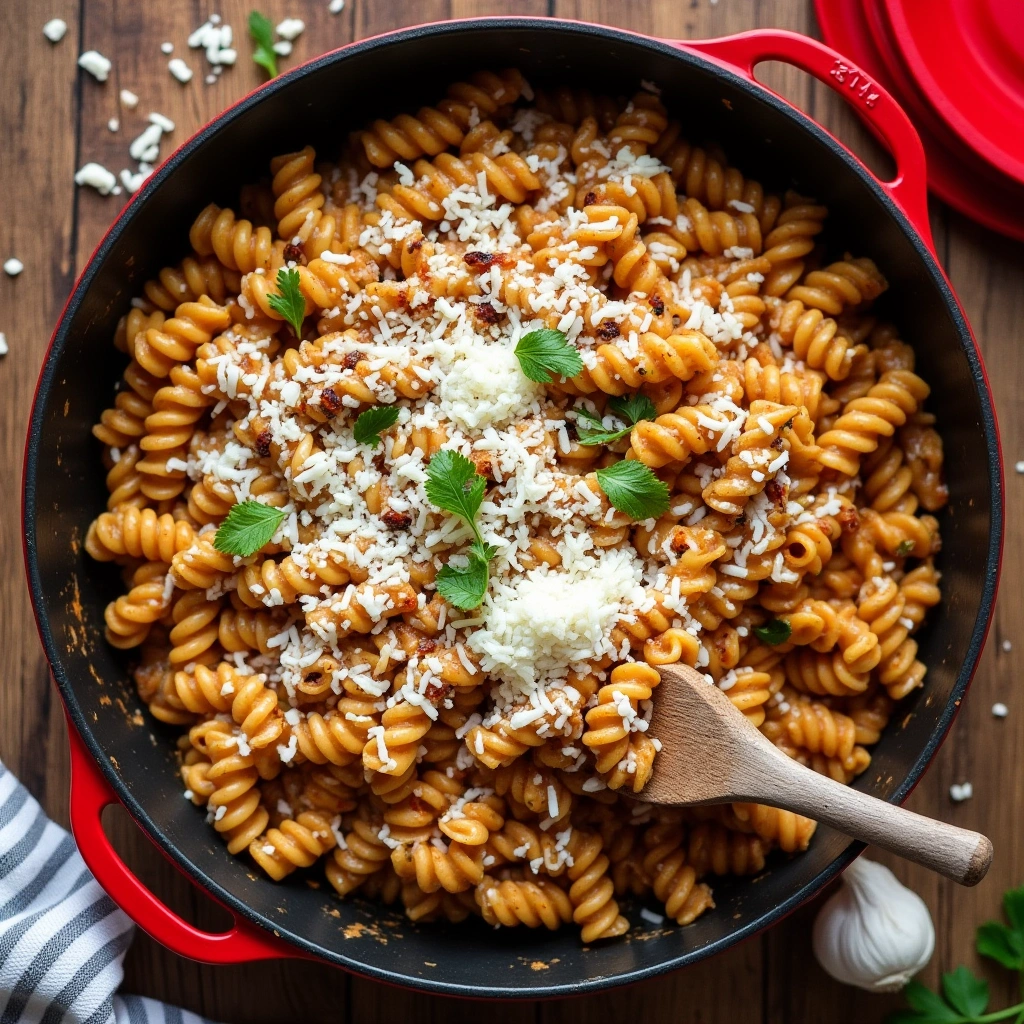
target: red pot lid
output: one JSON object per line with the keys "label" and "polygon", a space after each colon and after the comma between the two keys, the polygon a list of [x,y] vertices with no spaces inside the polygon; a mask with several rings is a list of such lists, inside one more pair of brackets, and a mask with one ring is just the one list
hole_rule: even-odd
{"label": "red pot lid", "polygon": [[872,8],[885,0],[815,0],[816,15],[825,41],[844,54],[897,97],[910,115],[921,137],[927,156],[929,188],[941,199],[970,218],[999,233],[1024,242],[1024,187],[1001,174],[967,148],[916,92],[912,78],[903,67],[887,32],[873,33],[885,24],[884,13]]}
{"label": "red pot lid", "polygon": [[893,38],[910,72],[937,113],[967,146],[1017,182],[1024,183],[1024,4],[1019,0],[884,0]]}

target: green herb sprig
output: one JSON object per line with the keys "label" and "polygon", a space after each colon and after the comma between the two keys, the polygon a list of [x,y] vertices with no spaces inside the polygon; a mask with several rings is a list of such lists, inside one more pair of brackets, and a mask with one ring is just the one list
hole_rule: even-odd
{"label": "green herb sprig", "polygon": [[916,543],[911,539],[907,538],[899,542],[896,548],[895,552],[898,557],[906,557],[912,554]]}
{"label": "green herb sprig", "polygon": [[653,419],[656,414],[655,406],[649,397],[638,392],[629,396],[613,397],[608,402],[608,407],[629,425],[610,430],[604,426],[602,417],[581,406],[575,409],[577,432],[580,444],[587,446],[611,444],[627,435],[639,421]]}
{"label": "green herb sprig", "polygon": [[252,58],[255,63],[265,69],[271,78],[278,76],[277,56],[273,48],[274,44],[274,28],[271,20],[261,13],[255,10],[250,13],[248,23],[249,33],[254,45],[254,49]]}
{"label": "green herb sprig", "polygon": [[246,557],[255,553],[270,542],[284,518],[285,513],[280,509],[250,499],[233,506],[215,534],[213,547],[222,553]]}
{"label": "green herb sprig", "polygon": [[305,317],[305,298],[300,289],[300,276],[297,269],[282,268],[278,271],[276,282],[278,293],[269,295],[268,300],[271,309],[280,314],[292,327],[297,338],[301,338],[303,322]]}
{"label": "green herb sprig", "polygon": [[565,333],[555,329],[545,328],[528,333],[522,337],[514,350],[524,375],[534,382],[548,384],[557,376],[572,378],[582,371],[583,363],[578,351],[568,342]]}
{"label": "green herb sprig", "polygon": [[498,549],[485,543],[475,521],[486,489],[486,480],[477,474],[475,465],[460,453],[443,449],[433,456],[427,466],[426,494],[429,501],[436,507],[461,519],[473,531],[474,539],[465,556],[468,563],[463,567],[449,563],[442,567],[436,578],[437,590],[449,603],[462,610],[472,610],[480,605],[486,593],[489,579],[489,563]]}
{"label": "green herb sprig", "polygon": [[784,619],[774,618],[763,625],[754,627],[754,634],[765,643],[774,646],[787,642],[792,634],[792,627],[790,622]]}
{"label": "green herb sprig", "polygon": [[1017,1004],[998,1011],[987,1012],[990,995],[988,983],[974,974],[968,967],[962,965],[951,972],[943,972],[941,979],[941,991],[934,991],[914,979],[909,982],[903,993],[910,1008],[896,1011],[887,1017],[886,1024],[988,1024],[1000,1021],[1024,1022],[1024,887],[1007,890],[1003,898],[1003,910],[1008,923],[990,921],[983,924],[976,930],[976,949],[979,954],[1018,974],[1022,999]]}
{"label": "green herb sprig", "polygon": [[624,459],[611,466],[595,471],[598,483],[613,507],[637,521],[660,517],[669,508],[669,493],[667,485],[656,476],[649,467],[638,461]]}
{"label": "green herb sprig", "polygon": [[387,405],[372,407],[359,414],[354,424],[353,433],[356,442],[366,444],[375,449],[381,440],[380,434],[394,426],[398,419],[399,411],[397,406]]}

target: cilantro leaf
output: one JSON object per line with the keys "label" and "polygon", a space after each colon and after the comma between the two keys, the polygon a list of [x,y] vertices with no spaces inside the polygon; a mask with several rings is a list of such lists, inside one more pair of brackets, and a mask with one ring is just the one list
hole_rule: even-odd
{"label": "cilantro leaf", "polygon": [[433,456],[427,466],[426,494],[429,501],[438,508],[459,517],[474,530],[474,535],[480,540],[475,524],[475,518],[480,506],[486,486],[485,478],[477,474],[475,465],[460,453],[449,450],[441,450]]}
{"label": "cilantro leaf", "polygon": [[440,569],[435,579],[437,590],[449,603],[463,610],[471,610],[477,608],[482,602],[487,589],[489,575],[488,560],[481,558],[475,549],[471,549],[466,567],[455,567],[450,562]]}
{"label": "cilantro leaf", "polygon": [[217,531],[214,540],[214,548],[223,553],[246,557],[253,554],[269,543],[286,514],[280,509],[250,499],[233,506]]}
{"label": "cilantro leaf", "polygon": [[578,351],[569,344],[564,333],[558,330],[546,328],[531,332],[522,337],[516,346],[515,353],[519,360],[524,375],[533,381],[544,384],[550,383],[555,376],[574,377],[582,371],[583,363]]}
{"label": "cilantro leaf", "polygon": [[263,14],[255,10],[250,13],[248,22],[249,34],[254,44],[253,61],[266,70],[271,78],[277,77],[278,72],[276,54],[273,48],[274,44],[274,31],[272,22]]}
{"label": "cilantro leaf", "polygon": [[636,425],[640,420],[650,420],[656,418],[656,409],[652,400],[647,395],[637,392],[628,396],[617,396],[610,399],[608,404],[611,409],[619,414],[632,425]]}
{"label": "cilantro leaf", "polygon": [[898,544],[895,551],[895,554],[900,557],[904,557],[908,556],[913,552],[915,545],[913,540],[909,539],[905,539]]}
{"label": "cilantro leaf", "polygon": [[669,508],[669,494],[667,485],[655,476],[649,467],[636,460],[622,460],[610,466],[596,471],[597,482],[614,507],[636,521],[659,517]]}
{"label": "cilantro leaf", "polygon": [[754,627],[755,634],[765,643],[773,646],[784,643],[789,639],[792,633],[791,623],[784,619],[776,618],[761,626]]}
{"label": "cilantro leaf", "polygon": [[975,976],[971,970],[962,965],[952,972],[944,972],[942,976],[942,988],[947,1002],[957,1011],[968,1018],[979,1016],[985,1012],[989,999],[989,986],[985,981]]}
{"label": "cilantro leaf", "polygon": [[392,405],[375,406],[360,413],[355,422],[353,429],[354,438],[358,443],[366,444],[375,449],[381,440],[380,434],[396,424],[399,414],[399,407]]}
{"label": "cilantro leaf", "polygon": [[1016,971],[1024,970],[1024,937],[1018,932],[999,922],[991,921],[980,925],[976,933],[976,948],[978,953],[997,962],[1008,969]]}
{"label": "cilantro leaf", "polygon": [[303,323],[305,316],[305,298],[300,289],[300,276],[297,269],[280,268],[276,280],[278,294],[268,295],[269,306],[290,323],[297,337],[301,337]]}

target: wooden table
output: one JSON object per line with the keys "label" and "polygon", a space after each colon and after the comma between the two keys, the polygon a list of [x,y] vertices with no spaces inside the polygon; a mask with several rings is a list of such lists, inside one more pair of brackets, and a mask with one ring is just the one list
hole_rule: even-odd
{"label": "wooden table", "polygon": [[[251,2],[231,0],[212,5],[161,0],[13,0],[0,4],[0,193],[5,197],[0,225],[0,261],[16,254],[26,269],[16,280],[0,274],[0,325],[11,351],[0,364],[0,639],[0,754],[56,820],[66,824],[69,768],[64,719],[41,652],[23,579],[18,498],[25,430],[33,389],[50,332],[79,270],[126,197],[104,197],[72,183],[76,168],[93,159],[116,171],[127,164],[127,147],[152,109],[175,120],[174,144],[258,83],[244,29]],[[215,969],[180,959],[140,933],[127,957],[124,989],[171,1001],[221,1021],[426,1022],[479,1011],[491,1022],[575,1022],[631,1019],[689,1024],[826,1021],[830,1024],[877,1022],[900,1001],[835,985],[814,962],[808,938],[817,904],[805,907],[771,931],[697,967],[612,994],[540,1004],[456,1004],[363,981],[331,968],[292,961]],[[931,217],[939,253],[981,342],[996,396],[1009,471],[1007,533],[1002,596],[986,654],[967,705],[909,807],[989,834],[996,841],[996,860],[987,881],[969,891],[902,863],[892,865],[930,906],[938,934],[935,958],[923,977],[929,984],[961,961],[976,965],[972,934],[977,923],[997,914],[1002,890],[1024,880],[1024,838],[1015,814],[1024,796],[1019,753],[1024,743],[1024,706],[1013,697],[1015,654],[1004,643],[1024,644],[1021,579],[1024,574],[1024,524],[1017,504],[1024,482],[1012,467],[1024,454],[1024,357],[1016,343],[1024,317],[1024,248],[978,227],[936,202]],[[417,22],[500,13],[548,15],[605,22],[663,37],[707,37],[759,26],[777,26],[817,34],[810,0],[408,0],[350,0],[341,15],[330,15],[326,0],[260,0],[275,24],[288,15],[304,18],[307,28],[284,67],[355,39]],[[217,928],[220,914],[163,859],[127,818],[113,813],[109,828],[130,866],[170,905],[197,923]],[[204,84],[205,68],[185,87],[171,78],[159,46],[166,40],[198,70],[204,63],[184,42],[209,11],[218,11],[235,30],[240,60],[213,85]],[[882,160],[842,102],[798,71],[769,67],[764,78],[872,161]],[[75,67],[76,56],[95,48],[114,61],[110,79],[102,85]],[[56,47],[45,41],[40,28],[52,16],[67,21],[68,35]],[[975,787],[972,801],[951,805],[948,786],[969,779]],[[1010,977],[993,972],[993,1007],[1008,1004]],[[119,110],[118,90],[128,87],[142,98],[135,113]],[[1002,722],[990,715],[994,701],[1007,702],[1011,715]],[[111,117],[122,118],[119,133],[106,128]]]}

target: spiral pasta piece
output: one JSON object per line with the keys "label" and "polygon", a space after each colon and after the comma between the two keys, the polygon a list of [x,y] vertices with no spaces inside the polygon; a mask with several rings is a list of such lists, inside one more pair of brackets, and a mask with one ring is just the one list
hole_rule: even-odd
{"label": "spiral pasta piece", "polygon": [[569,895],[553,881],[541,878],[534,880],[497,880],[486,875],[476,887],[475,898],[485,922],[492,926],[512,927],[522,925],[533,928],[543,927],[554,930],[573,920],[573,905]]}
{"label": "spiral pasta piece", "polygon": [[336,845],[330,819],[324,814],[312,811],[306,811],[297,815],[295,819],[287,819],[252,841],[248,848],[253,859],[274,881],[279,881],[298,869],[310,867],[321,857]]}
{"label": "spiral pasta piece", "polygon": [[645,843],[647,850],[643,862],[644,868],[651,880],[654,895],[665,904],[666,914],[680,925],[690,924],[705,911],[714,907],[710,888],[705,884],[697,881],[698,874],[694,867],[687,863],[682,830],[676,826],[655,826],[645,834]]}
{"label": "spiral pasta piece", "polygon": [[129,504],[115,506],[112,511],[101,514],[90,526],[85,541],[86,552],[97,561],[108,561],[127,557],[170,564],[177,553],[190,548],[195,538],[193,527],[186,520],[176,519],[169,512],[159,516],[152,508],[141,509]]}

